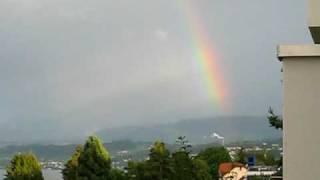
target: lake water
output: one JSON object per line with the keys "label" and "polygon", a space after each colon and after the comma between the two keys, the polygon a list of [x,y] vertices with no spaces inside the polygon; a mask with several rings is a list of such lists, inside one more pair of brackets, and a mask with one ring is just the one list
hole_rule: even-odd
{"label": "lake water", "polygon": [[[44,179],[47,180],[62,180],[62,178],[61,174],[59,170],[43,170]],[[3,180],[5,174],[5,170],[1,169],[0,170],[0,180]]]}

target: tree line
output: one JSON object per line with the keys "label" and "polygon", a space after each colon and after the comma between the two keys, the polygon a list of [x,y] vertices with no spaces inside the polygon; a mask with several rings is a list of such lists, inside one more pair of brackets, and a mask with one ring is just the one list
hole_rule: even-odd
{"label": "tree line", "polygon": [[[191,146],[187,141],[185,136],[181,136],[176,140],[180,147],[174,152],[170,153],[164,142],[157,141],[151,146],[147,160],[138,162],[130,161],[125,169],[121,169],[113,168],[111,164],[111,157],[99,138],[95,136],[90,136],[82,147],[80,144],[75,150],[71,157],[66,163],[62,172],[63,180],[215,180],[219,179],[218,168],[220,163],[226,162],[230,162],[231,158],[227,150],[223,147],[214,147],[208,148],[202,151],[196,156],[192,156],[191,151]],[[44,178],[41,170],[41,166],[36,156],[31,153],[17,153],[12,159],[6,170],[5,180],[43,180]],[[282,167],[282,158],[277,162],[271,154],[265,152],[256,155],[259,160],[266,165],[272,165],[277,164]],[[282,129],[282,124],[283,120],[278,116],[274,114],[273,110],[270,108],[268,112],[268,119],[271,126],[277,129]],[[241,163],[246,164],[246,159],[247,153],[241,148],[236,157],[236,161]]]}
{"label": "tree line", "polygon": [[[127,167],[123,169],[119,169],[112,167],[110,155],[99,138],[95,136],[90,136],[87,140],[84,145],[79,145],[66,163],[64,168],[61,172],[64,180],[213,180],[218,179],[218,167],[221,162],[230,162],[231,158],[227,150],[223,147],[213,147],[205,149],[195,156],[191,155],[191,146],[188,142],[185,137],[179,137],[177,141],[179,148],[175,151],[171,153],[167,148],[165,142],[157,141],[150,147],[148,157],[143,161],[129,161]],[[36,156],[31,153],[19,153],[13,157],[6,170],[5,180],[43,180],[44,178],[41,170],[41,166]]]}
{"label": "tree line", "polygon": [[[191,153],[191,146],[187,141],[185,136],[181,136],[176,140],[180,147],[176,151],[171,153],[166,147],[165,143],[157,140],[150,149],[147,160],[138,162],[130,161],[125,169],[121,169],[113,168],[111,164],[111,157],[99,138],[95,136],[90,136],[87,140],[84,145],[79,145],[75,150],[71,157],[66,163],[64,168],[61,172],[64,180],[215,180],[219,179],[218,168],[220,163],[227,162],[231,162],[231,158],[227,150],[223,147],[213,147],[203,150],[194,157]],[[43,180],[44,178],[41,170],[41,166],[36,156],[31,153],[19,153],[13,157],[6,169],[6,174],[4,180]],[[282,167],[282,158],[277,162],[271,154],[265,152],[255,155],[266,165],[273,165],[278,164]],[[283,120],[278,116],[274,114],[273,110],[270,107],[268,118],[270,125],[278,129],[282,129],[282,124]],[[247,153],[241,148],[236,157],[236,161],[241,163],[246,164],[246,159]]]}

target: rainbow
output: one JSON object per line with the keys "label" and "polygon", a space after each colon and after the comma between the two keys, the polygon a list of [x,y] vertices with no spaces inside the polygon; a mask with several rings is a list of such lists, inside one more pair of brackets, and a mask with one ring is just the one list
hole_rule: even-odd
{"label": "rainbow", "polygon": [[197,14],[193,7],[193,4],[189,4],[189,0],[178,0],[178,6],[182,9],[183,15],[187,17],[186,20],[186,25],[190,35],[193,46],[194,52],[194,58],[197,62],[197,66],[198,66],[201,72],[208,96],[212,101],[216,102],[221,105],[225,104],[226,100],[228,94],[226,84],[224,78],[224,76],[219,67],[218,60],[219,59],[217,54],[214,50],[213,46],[210,41],[208,33],[206,30],[205,25],[202,20]]}

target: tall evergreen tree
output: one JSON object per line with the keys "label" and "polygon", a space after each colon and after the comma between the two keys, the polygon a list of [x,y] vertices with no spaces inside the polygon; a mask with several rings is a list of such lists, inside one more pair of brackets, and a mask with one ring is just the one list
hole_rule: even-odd
{"label": "tall evergreen tree", "polygon": [[181,151],[185,152],[189,155],[191,152],[192,145],[189,142],[186,137],[187,136],[180,136],[176,139],[176,143],[179,147],[179,151]]}
{"label": "tall evergreen tree", "polygon": [[195,175],[193,170],[193,162],[189,155],[186,151],[179,151],[172,154],[172,158],[173,174],[173,178],[171,179],[178,180],[193,180]]}
{"label": "tall evergreen tree", "polygon": [[193,159],[191,156],[192,146],[186,138],[185,136],[181,136],[177,138],[176,142],[179,148],[177,152],[173,153],[171,158],[173,170],[173,174],[171,178],[173,180],[211,180],[211,176],[209,172],[210,169],[205,161],[198,159]]}
{"label": "tall evergreen tree", "polygon": [[63,179],[66,180],[76,180],[80,179],[78,177],[79,159],[82,150],[83,150],[82,146],[77,146],[77,147],[73,155],[72,154],[70,161],[69,159],[65,165],[65,167],[62,171]]}
{"label": "tall evergreen tree", "polygon": [[170,165],[170,153],[168,149],[166,149],[164,142],[156,141],[150,151],[149,158],[149,159],[147,162],[147,170],[153,180],[165,180],[169,179],[172,174],[172,169]]}
{"label": "tall evergreen tree", "polygon": [[44,179],[42,174],[41,167],[35,155],[31,153],[25,153],[21,154],[18,154],[14,156],[6,170],[6,174],[4,180],[42,180]]}
{"label": "tall evergreen tree", "polygon": [[78,179],[81,180],[105,180],[110,179],[111,160],[109,154],[98,137],[94,136],[90,136],[86,142],[82,151],[80,154],[79,158]]}

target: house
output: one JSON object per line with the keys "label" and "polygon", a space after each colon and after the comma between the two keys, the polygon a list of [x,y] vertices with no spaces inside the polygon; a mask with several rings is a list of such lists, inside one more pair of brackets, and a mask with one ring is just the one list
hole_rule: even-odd
{"label": "house", "polygon": [[244,164],[238,163],[229,162],[227,163],[223,163],[219,165],[219,172],[220,180],[246,180],[247,178],[248,169],[247,168]]}

